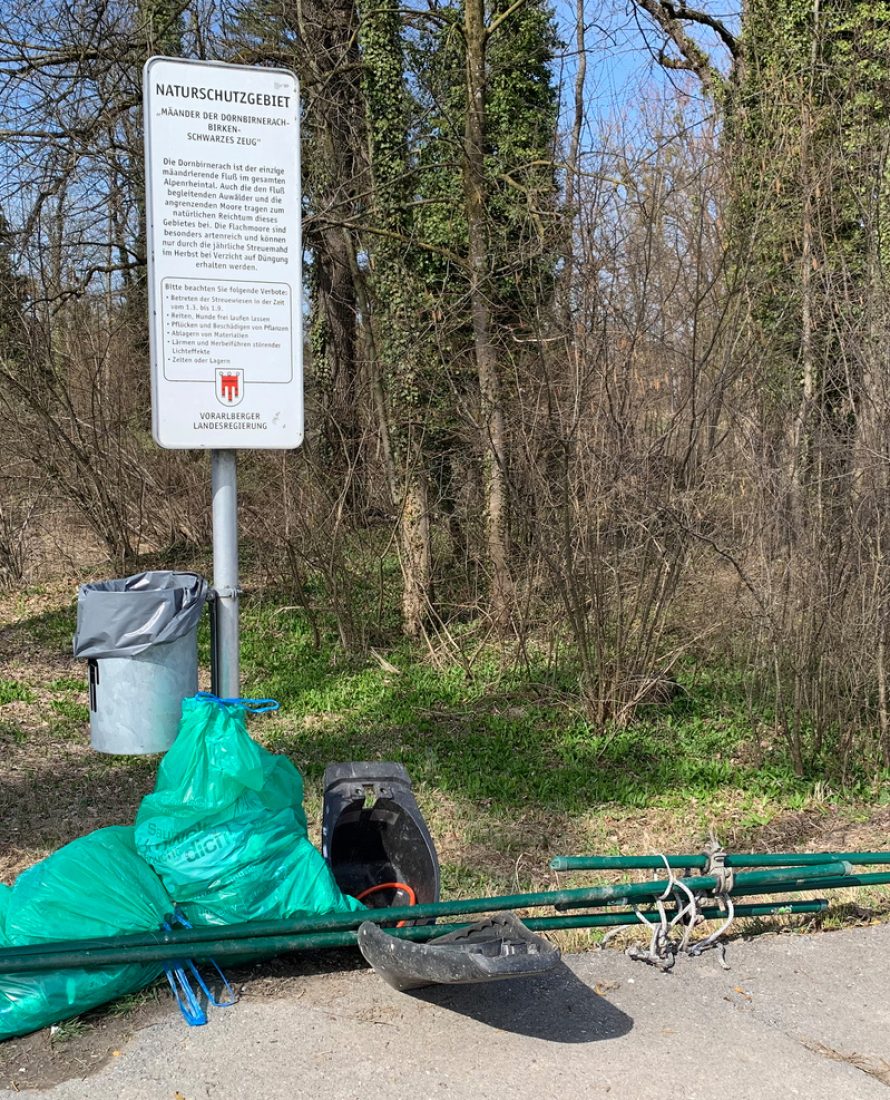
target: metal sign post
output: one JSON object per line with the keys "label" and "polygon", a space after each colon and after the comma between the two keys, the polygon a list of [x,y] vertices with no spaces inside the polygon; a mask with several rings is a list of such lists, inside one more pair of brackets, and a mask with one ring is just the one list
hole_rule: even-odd
{"label": "metal sign post", "polygon": [[211,456],[212,474],[212,501],[214,588],[216,596],[215,616],[214,663],[214,690],[224,698],[237,698],[240,693],[239,648],[238,531],[237,526],[237,451],[213,451]]}
{"label": "metal sign post", "polygon": [[295,76],[281,70],[155,57],[146,64],[143,78],[145,134],[149,310],[152,375],[153,437],[161,447],[212,450],[214,584],[217,596],[213,678],[220,695],[234,697],[240,693],[239,666],[237,496],[237,449],[288,449],[301,445],[303,432],[302,330],[302,259],[300,230],[299,93]]}

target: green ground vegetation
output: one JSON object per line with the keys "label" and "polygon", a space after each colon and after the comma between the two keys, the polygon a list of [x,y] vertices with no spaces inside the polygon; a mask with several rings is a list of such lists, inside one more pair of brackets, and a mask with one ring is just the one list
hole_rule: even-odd
{"label": "green ground vegetation", "polygon": [[475,659],[471,673],[456,664],[437,668],[417,648],[402,642],[363,658],[344,659],[332,634],[317,644],[301,610],[280,611],[275,599],[249,599],[244,608],[243,668],[246,693],[275,697],[281,704],[281,714],[262,721],[262,739],[297,759],[310,781],[320,779],[325,764],[335,759],[401,759],[417,781],[464,799],[479,800],[504,811],[529,806],[573,814],[584,813],[606,804],[624,807],[678,806],[693,799],[723,801],[731,791],[753,800],[776,799],[789,808],[801,808],[814,797],[882,799],[888,794],[882,773],[861,773],[842,790],[833,791],[821,768],[803,779],[796,778],[772,732],[769,712],[751,712],[742,678],[730,669],[689,661],[676,673],[679,690],[671,703],[642,707],[632,725],[593,731],[574,695],[573,668],[552,669],[544,656],[522,667],[504,667],[502,654],[494,649]]}
{"label": "green ground vegetation", "polygon": [[[555,663],[548,648],[525,647],[522,662],[486,640],[470,620],[451,634],[465,659],[449,660],[399,636],[397,606],[378,617],[367,652],[345,655],[333,624],[309,599],[295,605],[292,595],[249,580],[242,606],[243,694],[278,699],[279,712],[250,718],[251,731],[266,747],[289,755],[305,775],[307,813],[317,841],[324,769],[329,763],[363,759],[400,760],[411,775],[442,857],[444,890],[450,895],[554,884],[546,863],[554,853],[675,851],[703,844],[712,828],[731,848],[883,848],[890,814],[889,776],[866,763],[844,783],[832,775],[829,744],[822,765],[803,778],[796,777],[769,710],[752,706],[744,675],[712,660],[690,657],[673,671],[678,686],[671,701],[641,707],[631,725],[593,729],[579,698],[570,653]],[[10,879],[22,867],[90,828],[131,820],[139,801],[153,784],[157,759],[104,756],[89,751],[85,667],[69,658],[75,607],[69,593],[34,597],[0,632],[0,741],[5,749],[0,767],[0,818],[11,831],[13,857],[0,864],[0,877]],[[202,663],[207,666],[209,639],[205,625],[200,636]],[[883,893],[865,899],[877,913],[887,907]],[[837,900],[861,913],[861,895]]]}

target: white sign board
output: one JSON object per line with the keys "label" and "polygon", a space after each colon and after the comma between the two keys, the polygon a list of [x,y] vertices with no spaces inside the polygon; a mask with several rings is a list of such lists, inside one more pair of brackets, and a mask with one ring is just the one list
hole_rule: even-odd
{"label": "white sign board", "polygon": [[155,57],[144,68],[148,265],[154,438],[162,447],[229,449],[298,447],[303,434],[302,330],[298,86],[295,77],[287,71]]}

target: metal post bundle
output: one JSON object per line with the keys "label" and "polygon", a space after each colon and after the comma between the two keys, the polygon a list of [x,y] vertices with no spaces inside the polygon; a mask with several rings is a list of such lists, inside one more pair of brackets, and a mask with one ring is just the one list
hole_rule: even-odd
{"label": "metal post bundle", "polygon": [[[625,906],[654,902],[684,888],[697,894],[722,890],[721,876],[698,875],[686,878],[507,895],[331,914],[319,917],[142,933],[133,935],[22,946],[0,950],[0,974],[71,968],[98,967],[134,962],[160,962],[172,959],[243,957],[306,949],[343,946],[354,942],[357,926],[366,921],[389,924],[400,920],[415,921],[441,917],[551,907],[559,909]],[[849,861],[832,861],[810,867],[780,868],[736,874],[733,891],[757,894],[810,889],[819,890],[828,883],[856,884]],[[626,923],[637,918],[633,912],[537,918],[528,927],[554,930]],[[431,938],[454,928],[450,925],[391,930],[404,937]],[[800,903],[772,902],[783,910],[801,911]]]}
{"label": "metal post bundle", "polygon": [[[599,855],[593,856],[556,856],[549,862],[550,869],[557,871],[608,870],[621,869],[645,869],[664,870],[667,865],[680,869],[696,869],[703,870],[708,867],[711,857],[706,853],[693,854],[630,856]],[[890,852],[886,851],[869,852],[765,853],[726,853],[724,859],[725,866],[735,868],[757,868],[807,866],[823,864],[829,861],[842,861],[858,866],[890,864]]]}
{"label": "metal post bundle", "polygon": [[[32,945],[38,950],[27,954],[25,949],[7,949],[0,953],[0,974],[61,970],[68,968],[95,968],[120,964],[180,961],[185,953],[194,960],[252,959],[305,950],[319,950],[355,946],[357,938],[357,930],[323,931],[299,935],[272,935],[238,938],[224,937],[225,928],[216,928],[219,939],[202,941],[188,946],[187,952],[179,944],[136,945],[109,947],[84,951],[77,943]],[[633,911],[525,918],[523,923],[530,931],[564,931],[626,925],[641,919],[657,921],[661,915],[654,911]],[[736,907],[736,915],[753,917],[794,913],[816,913],[824,910],[828,903],[823,898],[805,902],[775,902]],[[441,925],[426,925],[386,929],[389,935],[414,942],[427,942],[441,935],[473,927],[469,922],[449,922]],[[725,913],[720,908],[704,908],[700,915],[706,920],[724,919]]]}

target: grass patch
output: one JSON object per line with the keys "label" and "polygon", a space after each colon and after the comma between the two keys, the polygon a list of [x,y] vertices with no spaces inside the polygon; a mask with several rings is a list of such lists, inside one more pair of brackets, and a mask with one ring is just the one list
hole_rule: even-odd
{"label": "grass patch", "polygon": [[162,978],[143,989],[123,996],[103,1007],[102,1012],[117,1017],[125,1017],[131,1015],[150,1001],[158,1000],[158,993],[162,986],[166,987],[166,979]]}
{"label": "grass patch", "polygon": [[12,720],[0,719],[0,743],[6,738],[17,745],[21,745],[25,743],[27,739],[27,734],[20,724]]}
{"label": "grass patch", "polygon": [[73,692],[82,693],[87,689],[87,685],[86,678],[68,677],[61,677],[51,681],[47,686],[52,691],[56,693],[69,693]]}
{"label": "grass patch", "polygon": [[83,1036],[89,1029],[89,1024],[79,1015],[50,1028],[50,1037],[53,1044],[63,1044]]}
{"label": "grass patch", "polygon": [[817,781],[796,778],[772,746],[763,746],[737,686],[693,666],[681,673],[682,694],[675,703],[660,710],[652,708],[630,727],[595,731],[545,664],[520,671],[505,670],[496,655],[477,660],[470,675],[462,667],[435,668],[404,643],[394,645],[376,658],[346,660],[330,636],[318,644],[300,611],[281,613],[271,601],[247,600],[244,609],[243,668],[246,694],[275,697],[283,707],[279,715],[254,725],[269,746],[290,753],[314,782],[329,762],[359,759],[397,759],[404,763],[416,782],[502,811],[533,806],[574,815],[607,804],[628,808],[669,807],[742,794],[751,799],[750,824],[766,823],[764,800],[776,800],[795,810],[812,800]]}
{"label": "grass patch", "polygon": [[34,700],[33,692],[25,685],[17,681],[4,679],[0,679],[0,705],[3,705],[14,702],[30,702]]}
{"label": "grass patch", "polygon": [[72,639],[76,624],[76,605],[73,601],[70,606],[47,611],[31,617],[12,628],[12,632],[28,640],[42,650],[52,653],[61,653],[70,654]]}
{"label": "grass patch", "polygon": [[75,723],[85,723],[89,721],[90,714],[88,705],[68,699],[53,699],[50,704],[52,710],[70,722]]}

